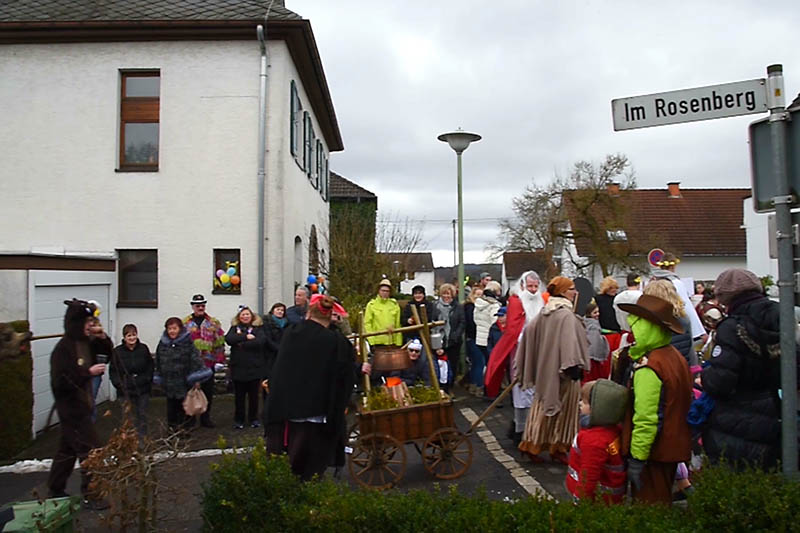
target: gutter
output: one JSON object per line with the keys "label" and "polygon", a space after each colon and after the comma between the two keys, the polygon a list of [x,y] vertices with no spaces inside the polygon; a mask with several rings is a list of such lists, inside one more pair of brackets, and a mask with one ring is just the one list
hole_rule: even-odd
{"label": "gutter", "polygon": [[265,24],[256,26],[257,34],[261,52],[259,105],[259,138],[257,146],[259,151],[258,158],[258,172],[257,176],[258,188],[257,198],[258,204],[258,266],[257,285],[258,289],[257,304],[257,311],[259,315],[264,315],[265,269],[265,237],[266,229],[265,206],[267,198],[265,193],[266,167],[266,127],[267,98],[268,60],[266,42],[266,16]]}

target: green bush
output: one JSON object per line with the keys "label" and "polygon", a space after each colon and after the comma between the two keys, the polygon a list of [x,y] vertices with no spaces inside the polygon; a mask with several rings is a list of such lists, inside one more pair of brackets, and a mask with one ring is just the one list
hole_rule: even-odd
{"label": "green bush", "polygon": [[[32,434],[33,414],[32,370],[33,366],[30,343],[25,343],[21,352],[13,351],[13,356],[4,353],[0,367],[0,403],[3,407],[3,413],[0,417],[0,459],[9,459],[30,444]],[[23,320],[1,324],[1,328],[9,328],[18,333],[24,333],[29,331],[29,323]]]}
{"label": "green bush", "polygon": [[260,531],[410,532],[531,532],[578,531],[582,532],[645,531],[691,532],[714,531],[800,531],[800,526],[793,524],[793,512],[800,504],[799,483],[785,481],[780,475],[755,472],[735,473],[721,467],[708,468],[698,480],[688,508],[639,505],[607,506],[585,502],[577,504],[531,497],[515,502],[490,500],[482,490],[472,495],[460,494],[457,489],[384,493],[368,490],[355,490],[327,478],[320,482],[302,483],[293,475],[285,457],[268,458],[261,441],[250,456],[225,455],[203,487],[202,505],[206,531],[219,532]]}

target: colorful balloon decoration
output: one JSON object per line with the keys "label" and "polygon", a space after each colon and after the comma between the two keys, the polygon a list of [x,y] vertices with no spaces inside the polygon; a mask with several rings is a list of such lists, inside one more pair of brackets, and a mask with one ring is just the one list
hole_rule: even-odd
{"label": "colorful balloon decoration", "polygon": [[230,266],[227,270],[226,272],[228,276],[232,276],[236,274],[237,270],[235,266]]}
{"label": "colorful balloon decoration", "polygon": [[220,278],[226,272],[222,269],[218,269],[216,272],[216,277]]}
{"label": "colorful balloon decoration", "polygon": [[310,288],[312,292],[312,293],[316,293],[318,289],[318,284],[316,283],[311,283]]}
{"label": "colorful balloon decoration", "polygon": [[307,283],[309,284],[313,284],[317,283],[317,278],[314,274],[310,274],[307,278]]}
{"label": "colorful balloon decoration", "polygon": [[230,277],[230,279],[231,283],[235,286],[238,286],[240,283],[240,278],[238,275],[234,275]]}
{"label": "colorful balloon decoration", "polygon": [[225,289],[229,291],[236,292],[240,290],[241,279],[239,271],[239,261],[225,261],[225,264],[223,268],[219,268],[215,273],[214,284],[214,289]]}

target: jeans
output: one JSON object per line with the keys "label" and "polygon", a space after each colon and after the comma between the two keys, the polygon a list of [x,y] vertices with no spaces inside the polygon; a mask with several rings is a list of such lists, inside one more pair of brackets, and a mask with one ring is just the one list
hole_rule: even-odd
{"label": "jeans", "polygon": [[483,376],[486,363],[486,358],[483,351],[476,345],[475,339],[467,339],[467,356],[469,359],[471,364],[470,369],[469,382],[479,387],[483,387]]}
{"label": "jeans", "polygon": [[135,417],[135,426],[140,437],[146,436],[147,432],[147,412],[150,398],[149,394],[142,394],[124,398],[124,401],[130,404],[131,410]]}

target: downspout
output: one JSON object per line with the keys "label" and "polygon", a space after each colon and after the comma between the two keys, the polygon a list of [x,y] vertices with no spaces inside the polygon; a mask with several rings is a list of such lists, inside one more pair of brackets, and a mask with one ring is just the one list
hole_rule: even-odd
{"label": "downspout", "polygon": [[260,80],[259,105],[258,176],[257,175],[258,187],[257,199],[258,203],[258,277],[257,286],[258,294],[257,311],[259,315],[264,315],[265,269],[265,241],[266,225],[265,212],[266,196],[265,192],[266,168],[266,131],[267,125],[266,121],[267,103],[267,77],[268,61],[266,41],[266,19],[265,24],[257,26],[257,32],[261,53]]}

